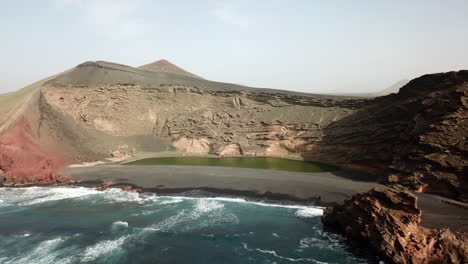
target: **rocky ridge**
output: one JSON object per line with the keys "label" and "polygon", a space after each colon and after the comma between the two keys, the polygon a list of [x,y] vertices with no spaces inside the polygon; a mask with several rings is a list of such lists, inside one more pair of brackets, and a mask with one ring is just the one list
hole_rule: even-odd
{"label": "rocky ridge", "polygon": [[326,209],[322,217],[322,221],[326,229],[342,234],[346,237],[355,245],[368,247],[390,263],[407,264],[440,264],[444,263],[459,264],[468,263],[468,233],[460,232],[454,232],[448,229],[437,230],[425,228],[420,225],[422,212],[417,205],[417,198],[410,193],[388,189],[374,188],[365,193],[360,193],[345,201],[344,205]]}
{"label": "rocky ridge", "polygon": [[413,80],[403,87],[398,94],[376,98],[372,104],[344,118],[332,123],[325,129],[323,142],[337,143],[362,146],[371,145],[367,153],[355,153],[351,159],[357,164],[370,163],[381,164],[382,180],[391,186],[401,186],[424,192],[436,193],[463,201],[468,201],[468,143],[466,135],[468,128],[468,71],[461,71],[428,75]]}

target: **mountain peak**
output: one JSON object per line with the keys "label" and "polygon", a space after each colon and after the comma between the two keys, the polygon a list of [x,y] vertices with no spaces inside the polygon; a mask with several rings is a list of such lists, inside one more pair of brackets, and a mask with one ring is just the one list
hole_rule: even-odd
{"label": "mountain peak", "polygon": [[186,76],[199,79],[204,79],[200,77],[179,67],[165,59],[161,59],[154,62],[137,67],[142,70],[158,72],[172,73]]}

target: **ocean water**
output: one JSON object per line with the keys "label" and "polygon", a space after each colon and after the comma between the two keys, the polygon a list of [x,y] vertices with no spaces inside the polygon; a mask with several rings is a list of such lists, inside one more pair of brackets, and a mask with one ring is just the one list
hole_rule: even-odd
{"label": "ocean water", "polygon": [[277,205],[258,202],[251,202],[238,198],[204,198],[159,196],[153,193],[130,193],[115,189],[102,192],[83,187],[33,187],[29,188],[0,188],[0,263],[26,263],[30,264],[49,263],[279,263],[369,263],[369,257],[355,256],[340,237],[323,231],[320,221],[322,209],[314,207]]}

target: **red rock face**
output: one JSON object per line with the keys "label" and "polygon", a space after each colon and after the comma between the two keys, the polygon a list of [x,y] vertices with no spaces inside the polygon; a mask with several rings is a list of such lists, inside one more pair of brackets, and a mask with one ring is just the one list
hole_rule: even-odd
{"label": "red rock face", "polygon": [[60,170],[68,164],[56,155],[50,153],[37,143],[30,127],[26,121],[22,120],[14,125],[5,133],[0,136],[0,170],[4,172],[4,186],[16,186],[34,184],[48,184],[67,183],[71,182],[71,178],[67,175],[60,173]]}
{"label": "red rock face", "polygon": [[326,209],[322,218],[323,223],[325,228],[342,234],[355,244],[371,248],[379,255],[391,263],[406,264],[452,263],[459,264],[468,263],[468,233],[461,233],[453,232],[447,229],[440,230],[424,228],[419,225],[421,218],[421,211],[417,206],[417,200],[415,196],[406,192],[376,188],[364,193],[360,193],[345,201],[344,205]]}

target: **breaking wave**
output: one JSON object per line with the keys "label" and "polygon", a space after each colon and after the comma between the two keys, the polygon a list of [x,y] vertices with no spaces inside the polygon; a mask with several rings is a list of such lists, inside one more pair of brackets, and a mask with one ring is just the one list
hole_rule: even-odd
{"label": "breaking wave", "polygon": [[295,258],[285,257],[277,254],[277,252],[273,250],[268,250],[256,248],[252,249],[249,248],[246,243],[242,243],[242,244],[244,248],[245,249],[249,251],[254,251],[270,255],[278,259],[285,260],[292,262],[304,262],[311,263],[324,264],[328,264],[327,262],[323,262],[310,258]]}
{"label": "breaking wave", "polygon": [[[82,257],[82,261],[88,262],[97,259],[98,257],[107,255],[111,253],[115,256],[115,252],[112,251],[122,251],[122,246],[128,237],[129,236],[124,236],[117,239],[111,240],[107,240],[101,241],[85,249],[84,253]],[[124,252],[120,252],[121,255]]]}
{"label": "breaking wave", "polygon": [[0,195],[0,263],[10,264],[23,263],[155,263],[189,263],[199,259],[226,259],[226,263],[367,263],[347,252],[342,239],[322,230],[320,220],[323,208],[295,205],[272,204],[238,198],[214,197],[205,198],[174,196],[159,196],[153,193],[131,193],[116,189],[103,191],[82,187],[30,187],[28,188],[3,188]]}

